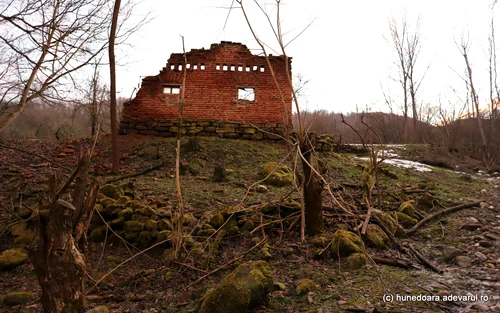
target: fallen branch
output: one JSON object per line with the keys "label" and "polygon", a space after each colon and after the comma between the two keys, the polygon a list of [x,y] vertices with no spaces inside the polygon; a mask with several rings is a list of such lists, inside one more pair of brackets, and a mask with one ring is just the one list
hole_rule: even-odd
{"label": "fallen branch", "polygon": [[410,244],[408,242],[407,245],[409,249],[421,263],[425,265],[437,273],[442,274],[443,272],[443,270],[436,266],[430,261],[428,260]]}
{"label": "fallen branch", "polygon": [[158,164],[152,166],[142,171],[136,173],[128,174],[117,177],[112,178],[104,182],[103,184],[107,184],[121,180],[134,177],[141,176],[146,174],[152,171],[160,168],[164,166],[169,162],[165,161]]}
{"label": "fallen branch", "polygon": [[409,230],[407,232],[408,235],[411,235],[424,225],[428,223],[430,221],[442,215],[443,215],[457,211],[468,208],[480,205],[479,201],[475,202],[473,202],[460,205],[444,209],[429,216],[425,218],[419,222]]}
{"label": "fallen branch", "polygon": [[401,268],[408,269],[412,267],[412,266],[411,262],[401,259],[392,259],[374,256],[371,256],[372,260],[377,264],[381,264],[393,266]]}

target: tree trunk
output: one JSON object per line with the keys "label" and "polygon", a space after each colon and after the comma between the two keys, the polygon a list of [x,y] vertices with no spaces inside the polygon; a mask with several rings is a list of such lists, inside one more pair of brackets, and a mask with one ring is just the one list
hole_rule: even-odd
{"label": "tree trunk", "polygon": [[112,173],[117,174],[121,168],[119,163],[120,159],[119,155],[118,138],[117,108],[116,91],[116,67],[114,45],[115,47],[116,32],[118,20],[119,11],[121,3],[121,0],[115,0],[110,36],[109,41],[109,50],[110,72],[110,94],[111,100],[110,106],[111,122],[112,144]]}
{"label": "tree trunk", "polygon": [[[86,266],[83,253],[86,247],[86,234],[95,203],[99,186],[98,182],[93,182],[86,198],[85,193],[90,156],[88,151],[85,156],[81,159],[71,177],[62,186],[58,186],[56,175],[52,175],[49,181],[49,203],[41,206],[40,210],[34,213],[33,218],[35,228],[33,241],[29,249],[28,254],[42,289],[41,302],[45,313],[79,313],[85,309],[85,300],[84,283]],[[76,198],[72,204],[59,198],[69,186],[75,177],[77,177],[73,194]]]}
{"label": "tree trunk", "polygon": [[301,152],[304,158],[302,161],[302,166],[304,175],[303,177],[304,181],[302,182],[305,213],[305,231],[307,235],[311,236],[319,234],[323,231],[322,204],[322,197],[323,185],[317,174],[314,171],[312,167],[312,160],[313,144],[311,143],[309,138],[305,137],[300,145]]}

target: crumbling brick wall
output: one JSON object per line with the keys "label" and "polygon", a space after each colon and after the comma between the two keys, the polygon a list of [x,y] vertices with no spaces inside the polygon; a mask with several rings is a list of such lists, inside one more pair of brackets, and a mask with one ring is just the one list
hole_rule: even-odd
{"label": "crumbling brick wall", "polygon": [[[187,128],[184,132],[190,135],[221,135],[236,138],[242,137],[260,139],[274,136],[267,136],[265,132],[281,133],[283,128],[291,126],[292,89],[288,79],[291,75],[291,58],[286,59],[282,56],[270,56],[269,60],[280,88],[277,88],[264,56],[253,55],[245,45],[224,41],[219,44],[212,44],[209,50],[201,49],[194,49],[187,53],[185,95],[183,116]],[[183,53],[173,53],[165,66],[157,76],[144,77],[142,85],[135,98],[124,105],[121,126],[121,133],[138,133],[171,136],[176,132],[176,122],[179,117],[179,101],[183,76],[184,57]],[[263,135],[259,133],[264,129]]]}

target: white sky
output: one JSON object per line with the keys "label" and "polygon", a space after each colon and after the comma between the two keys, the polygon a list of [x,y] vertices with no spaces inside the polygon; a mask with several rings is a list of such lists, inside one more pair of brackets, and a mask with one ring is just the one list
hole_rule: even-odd
{"label": "white sky", "polygon": [[[471,42],[470,55],[476,87],[480,92],[480,99],[485,106],[488,95],[488,76],[487,51],[491,17],[491,0],[383,0],[331,1],[313,0],[305,1],[287,0],[282,5],[282,26],[288,38],[293,38],[312,21],[312,25],[298,38],[287,47],[287,54],[293,57],[292,68],[294,74],[302,74],[309,82],[301,105],[309,109],[324,109],[336,112],[356,111],[356,104],[361,110],[368,106],[373,110],[387,111],[381,85],[396,103],[401,101],[400,88],[389,78],[398,76],[393,63],[396,59],[392,46],[385,38],[389,38],[388,20],[393,17],[399,20],[406,13],[409,24],[413,24],[420,15],[421,51],[417,66],[417,76],[422,76],[428,67],[419,98],[421,102],[437,105],[440,98],[443,102],[456,101],[457,96],[450,92],[450,87],[458,89],[462,97],[465,93],[464,84],[453,70],[463,74],[464,62],[455,44],[463,31],[468,32]],[[118,89],[122,97],[129,97],[140,82],[141,77],[155,75],[164,67],[171,53],[182,53],[181,34],[185,37],[186,50],[201,48],[209,49],[210,44],[222,41],[244,42],[250,49],[258,49],[238,8],[231,12],[225,30],[224,25],[232,0],[205,0],[171,1],[143,0],[135,14],[151,11],[154,19],[131,38],[132,47],[123,46],[120,61],[125,64],[118,72]],[[251,9],[253,0],[244,0],[258,33],[272,47],[276,47],[261,12]],[[498,28],[500,29],[500,21],[497,17]],[[500,46],[500,33],[497,40]]]}

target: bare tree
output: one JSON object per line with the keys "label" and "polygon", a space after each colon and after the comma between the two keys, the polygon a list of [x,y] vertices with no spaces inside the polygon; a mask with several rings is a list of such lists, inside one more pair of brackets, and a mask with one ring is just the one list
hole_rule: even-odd
{"label": "bare tree", "polygon": [[111,29],[109,37],[109,51],[110,73],[110,104],[112,143],[112,173],[118,173],[120,168],[119,159],[118,133],[117,112],[116,87],[116,72],[115,49],[115,44],[118,20],[119,11],[120,11],[121,0],[115,0],[114,5]]}
{"label": "bare tree", "polygon": [[39,97],[50,99],[55,98],[59,99],[70,93],[73,82],[73,75],[104,50],[107,44],[107,34],[110,17],[109,10],[105,9],[108,0],[47,0],[43,1],[29,0],[20,1],[0,0],[0,69],[0,75],[2,79],[0,86],[0,132],[4,130],[11,122],[23,112],[27,102]]}
{"label": "bare tree", "polygon": [[[417,96],[418,91],[425,75],[420,78],[416,77],[416,65],[421,47],[421,43],[419,29],[420,20],[418,18],[413,32],[410,32],[408,22],[405,15],[402,20],[400,25],[394,18],[389,21],[390,38],[393,44],[398,59],[395,63],[399,70],[399,76],[398,80],[401,86],[403,93],[402,114],[403,112],[403,137],[406,142],[411,138],[412,142],[417,140],[417,123],[418,119]],[[412,122],[411,129],[409,129],[408,118],[410,107],[412,114]]]}
{"label": "bare tree", "polygon": [[485,133],[483,123],[483,117],[480,113],[479,102],[477,91],[474,85],[472,73],[472,68],[469,59],[468,53],[470,46],[469,39],[462,35],[461,40],[459,44],[457,42],[457,47],[459,48],[460,52],[464,59],[466,67],[466,81],[468,85],[473,106],[474,114],[475,115],[482,142],[485,147],[488,143]]}

